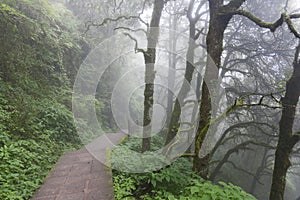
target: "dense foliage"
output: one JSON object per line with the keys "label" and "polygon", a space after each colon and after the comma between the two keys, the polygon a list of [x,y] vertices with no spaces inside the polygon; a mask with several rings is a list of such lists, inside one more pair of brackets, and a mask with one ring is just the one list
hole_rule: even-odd
{"label": "dense foliage", "polygon": [[71,13],[58,4],[54,6],[47,1],[31,0],[18,1],[14,0],[0,0],[0,7],[0,135],[0,200],[29,199],[33,194],[64,150],[74,148],[80,145],[80,140],[76,134],[70,109],[71,105],[70,98],[71,91],[70,84],[76,72],[75,67],[78,67],[83,56],[82,50],[84,41],[76,35],[76,22]]}
{"label": "dense foliage", "polygon": [[[216,184],[204,180],[199,176],[192,172],[192,164],[188,158],[179,158],[177,161],[160,170],[152,172],[132,174],[118,171],[114,171],[113,179],[114,183],[115,197],[117,200],[122,199],[141,199],[150,200],[154,199],[161,200],[159,199],[178,200],[196,200],[200,199],[207,200],[220,200],[227,199],[238,200],[242,199],[247,200],[254,200],[255,198],[245,192],[239,187],[229,183],[220,182]],[[132,167],[132,165],[138,165],[140,161],[139,156],[135,157],[131,157],[125,156],[129,150],[141,151],[141,142],[138,142],[139,138],[129,138],[125,143],[114,149],[111,154],[112,156],[111,161],[112,166],[117,165],[121,162],[128,163],[123,166]],[[152,146],[153,150],[161,145],[161,137],[155,136],[152,141]],[[150,171],[154,169],[149,165],[149,169],[145,169],[145,171]],[[157,161],[159,162],[163,159],[157,156]],[[123,171],[127,171],[124,167]]]}

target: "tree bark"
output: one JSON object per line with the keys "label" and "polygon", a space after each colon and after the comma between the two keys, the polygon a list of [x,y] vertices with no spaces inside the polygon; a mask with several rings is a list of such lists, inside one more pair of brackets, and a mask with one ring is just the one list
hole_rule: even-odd
{"label": "tree bark", "polygon": [[[225,6],[223,0],[209,0],[210,19],[209,24],[209,29],[206,40],[207,50],[207,54],[212,58],[207,60],[206,69],[206,75],[208,71],[210,66],[216,65],[218,69],[220,69],[221,63],[221,57],[223,50],[223,45],[224,33],[227,27],[229,22],[233,16],[233,11],[239,9],[240,7],[246,0],[233,0]],[[211,117],[211,111],[212,107],[211,102],[211,95],[209,92],[208,87],[208,83],[203,82],[201,101],[199,109],[200,118],[195,141],[195,157],[193,163],[193,170],[201,176],[202,178],[207,179],[209,174],[209,170],[208,170],[210,158],[209,154],[200,159],[200,150],[208,130]],[[210,63],[213,61],[215,63]]]}
{"label": "tree bark", "polygon": [[[201,176],[202,178],[207,179],[208,177],[208,171],[209,155],[207,155],[203,158],[200,158],[200,151],[202,144],[204,140],[209,127],[211,107],[211,101],[210,94],[208,88],[207,83],[203,82],[202,91],[201,101],[199,109],[200,118],[195,141],[195,157],[193,163],[193,170]],[[221,57],[223,49],[223,39],[225,30],[232,16],[226,16],[219,15],[219,6],[222,5],[217,2],[219,1],[210,1],[210,16],[209,29],[206,40],[207,50],[207,54],[211,57],[215,64],[219,70],[221,63]],[[208,58],[206,69],[210,66],[212,66]]]}
{"label": "tree bark", "polygon": [[154,66],[156,58],[155,59],[156,53],[156,47],[158,40],[159,33],[158,29],[164,4],[164,0],[155,0],[149,29],[147,33],[147,51],[143,52],[144,56],[145,64],[145,79],[144,102],[144,111],[143,126],[143,130],[142,151],[144,152],[150,150],[151,144],[151,121],[153,106],[154,83],[155,75]]}
{"label": "tree bark", "polygon": [[282,100],[282,106],[283,106],[281,119],[279,125],[279,138],[275,155],[275,161],[273,174],[272,181],[271,191],[269,199],[272,200],[283,200],[286,182],[286,175],[291,163],[289,158],[293,148],[298,141],[299,143],[299,135],[294,135],[292,131],[295,117],[296,109],[298,101],[300,94],[300,64],[299,57],[300,45],[300,41],[296,51],[295,56],[293,64],[293,72],[291,77],[286,84],[286,93]]}

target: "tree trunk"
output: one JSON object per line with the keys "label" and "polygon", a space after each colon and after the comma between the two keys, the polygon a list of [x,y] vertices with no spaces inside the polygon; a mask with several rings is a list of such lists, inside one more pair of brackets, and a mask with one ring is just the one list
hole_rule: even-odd
{"label": "tree trunk", "polygon": [[283,200],[286,182],[286,174],[288,169],[291,165],[289,158],[290,151],[290,147],[283,147],[284,143],[281,142],[280,144],[278,143],[277,149],[275,155],[275,164],[273,174],[271,190],[270,196],[270,200]]}
{"label": "tree trunk", "polygon": [[[209,0],[209,8],[210,14],[209,29],[206,40],[207,49],[207,53],[210,58],[207,59],[205,76],[208,74],[211,67],[216,66],[220,70],[221,62],[221,57],[223,50],[223,43],[224,33],[227,27],[229,22],[233,16],[233,11],[237,10],[247,0],[234,0],[230,1],[226,6],[223,0]],[[209,123],[211,118],[211,111],[212,107],[210,94],[208,88],[209,83],[204,83],[202,89],[201,103],[199,109],[200,116],[198,129],[196,134],[195,147],[195,157],[193,163],[193,170],[198,173],[204,178],[208,178],[208,170],[210,158],[209,154],[204,157],[205,158],[200,158],[200,151],[203,141],[205,138],[209,127]]]}
{"label": "tree trunk", "polygon": [[190,24],[190,40],[188,50],[187,54],[186,69],[182,86],[175,101],[174,109],[173,109],[171,117],[170,123],[166,140],[166,144],[169,144],[174,137],[175,137],[178,132],[178,131],[180,124],[180,117],[182,108],[181,107],[187,95],[190,90],[189,85],[191,82],[193,75],[194,71],[194,67],[193,63],[194,59],[194,54],[195,44],[193,38],[195,35],[195,24]]}
{"label": "tree trunk", "polygon": [[144,109],[143,130],[142,151],[144,152],[150,150],[151,144],[150,146],[151,140],[151,121],[153,106],[154,83],[155,76],[154,65],[155,64],[156,46],[158,41],[158,37],[159,33],[158,29],[162,12],[164,5],[164,0],[155,0],[149,29],[147,35],[147,51],[143,52],[144,56],[145,64],[145,79],[144,102]]}
{"label": "tree trunk", "polygon": [[200,150],[209,127],[210,115],[211,107],[210,96],[207,84],[203,81],[202,92],[200,107],[200,111],[199,114],[200,116],[199,123],[195,140],[195,155],[193,162],[193,171],[199,174],[202,178],[207,179],[208,177],[208,165],[210,158],[209,160],[210,155],[206,155],[205,157],[201,158],[200,157]]}
{"label": "tree trunk", "polygon": [[176,57],[177,57],[175,52],[176,52],[177,45],[176,36],[175,36],[177,28],[177,16],[173,15],[172,14],[172,19],[171,16],[169,22],[170,24],[169,29],[170,27],[169,34],[169,47],[170,51],[169,56],[169,62],[168,81],[168,87],[167,106],[167,115],[166,119],[167,119],[165,128],[166,127],[169,127],[171,119],[171,116],[173,108],[173,92],[175,80],[175,78],[176,72],[175,74],[176,66]]}
{"label": "tree trunk", "polygon": [[[212,59],[207,59],[206,70],[206,74],[210,67],[216,65],[219,70],[221,63],[221,57],[223,49],[223,39],[225,30],[232,16],[233,15],[225,16],[218,14],[219,10],[218,9],[217,4],[210,2],[210,15],[209,30],[207,36],[206,42],[207,46],[207,53]],[[200,158],[200,151],[202,144],[204,140],[209,127],[209,123],[211,118],[211,99],[208,87],[208,83],[203,82],[201,101],[199,109],[200,118],[195,141],[195,157],[193,163],[193,170],[203,178],[207,180],[208,176],[209,155],[207,155],[203,158]],[[213,60],[214,64],[210,62]]]}
{"label": "tree trunk", "polygon": [[190,3],[188,12],[187,16],[189,21],[189,39],[188,50],[186,56],[186,69],[185,71],[183,83],[176,98],[174,107],[171,116],[170,123],[166,139],[165,145],[168,145],[176,135],[180,126],[180,117],[182,108],[181,107],[185,98],[190,90],[189,85],[190,84],[193,77],[194,69],[194,56],[196,31],[196,27],[197,19],[191,17],[191,14],[193,10],[194,5],[194,1],[192,0]]}
{"label": "tree trunk", "polygon": [[291,164],[289,157],[292,150],[295,145],[299,140],[299,135],[293,135],[293,127],[296,110],[297,105],[300,94],[300,63],[299,59],[300,43],[299,44],[296,51],[294,60],[293,65],[293,73],[291,77],[286,84],[286,93],[282,100],[282,106],[283,106],[281,119],[279,125],[279,138],[275,154],[275,161],[270,196],[269,200],[283,200],[286,182],[286,174]]}

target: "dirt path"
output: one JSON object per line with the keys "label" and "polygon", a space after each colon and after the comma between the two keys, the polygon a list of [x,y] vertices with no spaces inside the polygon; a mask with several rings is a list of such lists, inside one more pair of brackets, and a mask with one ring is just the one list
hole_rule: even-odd
{"label": "dirt path", "polygon": [[44,183],[31,200],[114,200],[111,170],[100,162],[106,161],[106,155],[107,149],[118,143],[126,134],[120,133],[116,134],[107,134],[100,137],[92,143],[80,150],[72,152],[68,152],[63,155],[49,175]]}

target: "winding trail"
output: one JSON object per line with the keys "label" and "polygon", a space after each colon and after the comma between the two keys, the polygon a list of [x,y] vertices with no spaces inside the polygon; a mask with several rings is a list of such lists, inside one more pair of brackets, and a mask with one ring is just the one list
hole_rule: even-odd
{"label": "winding trail", "polygon": [[108,161],[106,155],[107,150],[120,142],[120,140],[126,135],[123,133],[114,133],[112,134],[107,134],[103,135],[81,149],[77,151],[65,153],[60,159],[54,168],[50,173],[41,187],[35,194],[32,200],[114,200],[112,177],[111,169],[102,163]]}

